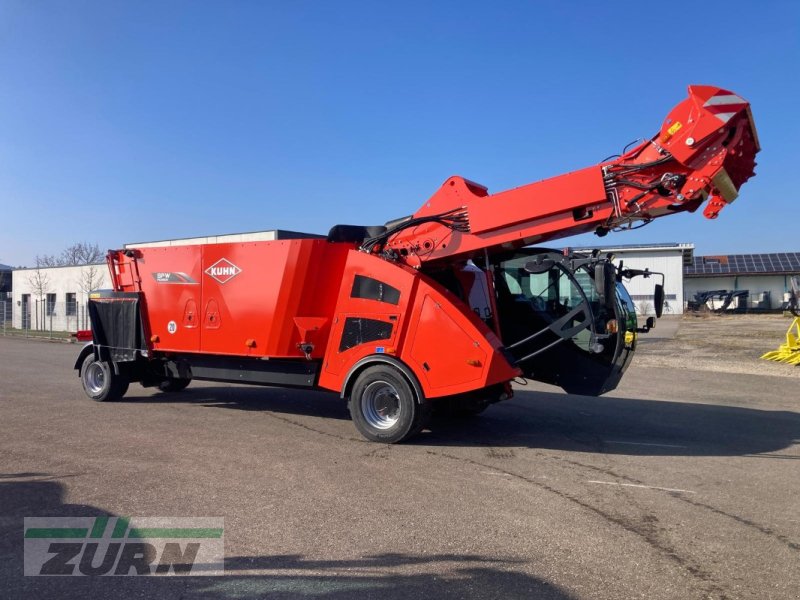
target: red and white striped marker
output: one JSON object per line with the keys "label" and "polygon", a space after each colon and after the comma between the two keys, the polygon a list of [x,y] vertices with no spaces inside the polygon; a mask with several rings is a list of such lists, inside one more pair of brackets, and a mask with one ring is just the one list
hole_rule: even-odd
{"label": "red and white striped marker", "polygon": [[741,110],[747,107],[748,103],[742,98],[737,95],[722,91],[719,92],[707,100],[703,106],[707,110],[714,115],[725,124]]}

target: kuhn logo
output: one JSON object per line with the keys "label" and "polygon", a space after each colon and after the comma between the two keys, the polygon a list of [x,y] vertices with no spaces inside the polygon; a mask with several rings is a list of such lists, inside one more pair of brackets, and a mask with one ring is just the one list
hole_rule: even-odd
{"label": "kuhn logo", "polygon": [[205,273],[222,284],[225,283],[240,273],[241,269],[226,259],[221,259],[205,270]]}

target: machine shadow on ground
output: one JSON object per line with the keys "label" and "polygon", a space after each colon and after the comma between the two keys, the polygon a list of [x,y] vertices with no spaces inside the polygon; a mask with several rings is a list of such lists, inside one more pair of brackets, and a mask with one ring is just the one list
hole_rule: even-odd
{"label": "machine shadow on ground", "polygon": [[74,599],[122,597],[147,597],[167,600],[188,597],[206,599],[294,598],[337,599],[432,597],[437,598],[491,598],[501,589],[505,598],[543,598],[555,600],[569,600],[574,597],[541,579],[519,571],[520,561],[472,554],[417,555],[402,553],[371,555],[353,559],[315,560],[292,554],[225,557],[225,575],[213,577],[32,577],[23,575],[23,556],[24,516],[116,516],[97,507],[64,502],[66,488],[57,475],[27,472],[0,474],[0,584],[3,598],[49,598]]}
{"label": "machine shadow on ground", "polygon": [[411,443],[439,446],[463,446],[465,440],[471,440],[474,445],[527,447],[575,452],[652,456],[752,456],[762,458],[792,459],[800,456],[772,455],[800,441],[800,413],[773,411],[719,405],[606,396],[591,397],[544,392],[517,391],[512,401],[491,406],[479,417],[461,420],[434,420],[429,429]]}
{"label": "machine shadow on ground", "polygon": [[[593,453],[664,456],[749,456],[787,460],[800,457],[773,454],[800,442],[800,415],[796,413],[696,403],[612,397],[590,397],[547,392],[517,391],[514,399],[491,406],[481,415],[469,418],[434,417],[428,429],[407,443],[419,446],[476,446],[523,447]],[[159,393],[137,397],[134,392],[123,401],[150,403],[188,403],[202,406],[320,417],[337,421],[350,420],[347,408],[337,395],[323,392],[264,387],[220,386],[192,386],[179,394]],[[357,437],[357,433],[348,429],[335,432],[343,437]]]}

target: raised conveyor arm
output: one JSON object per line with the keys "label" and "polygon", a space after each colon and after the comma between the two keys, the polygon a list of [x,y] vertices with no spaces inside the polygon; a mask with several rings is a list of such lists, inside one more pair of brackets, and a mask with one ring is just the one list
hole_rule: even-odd
{"label": "raised conveyor arm", "polygon": [[760,147],[748,102],[732,92],[711,86],[689,86],[689,96],[670,112],[657,135],[621,156],[594,166],[495,194],[489,194],[486,188],[460,177],[452,177],[411,217],[392,226],[384,233],[365,242],[364,250],[388,252],[395,258],[414,266],[430,261],[470,257],[487,250],[520,247],[592,231],[604,236],[608,231],[635,228],[663,216],[685,211],[695,212],[705,201],[704,215],[715,219],[720,210],[735,199],[742,184],[754,175],[755,157]]}

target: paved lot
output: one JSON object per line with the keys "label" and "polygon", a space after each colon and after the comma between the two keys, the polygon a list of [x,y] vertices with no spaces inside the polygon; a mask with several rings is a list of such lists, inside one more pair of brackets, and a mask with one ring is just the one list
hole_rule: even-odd
{"label": "paved lot", "polygon": [[[514,400],[491,408],[479,419],[437,423],[412,443],[390,447],[362,441],[335,395],[197,383],[177,396],[132,387],[124,402],[98,405],[85,398],[71,369],[78,346],[0,337],[0,597],[321,598],[797,598],[800,594],[800,387],[796,378],[658,366],[658,344],[685,343],[683,339],[648,342],[618,391],[600,399],[569,396],[545,386],[521,389]],[[225,516],[226,576],[218,578],[35,578],[22,576],[22,517],[37,515]]]}

